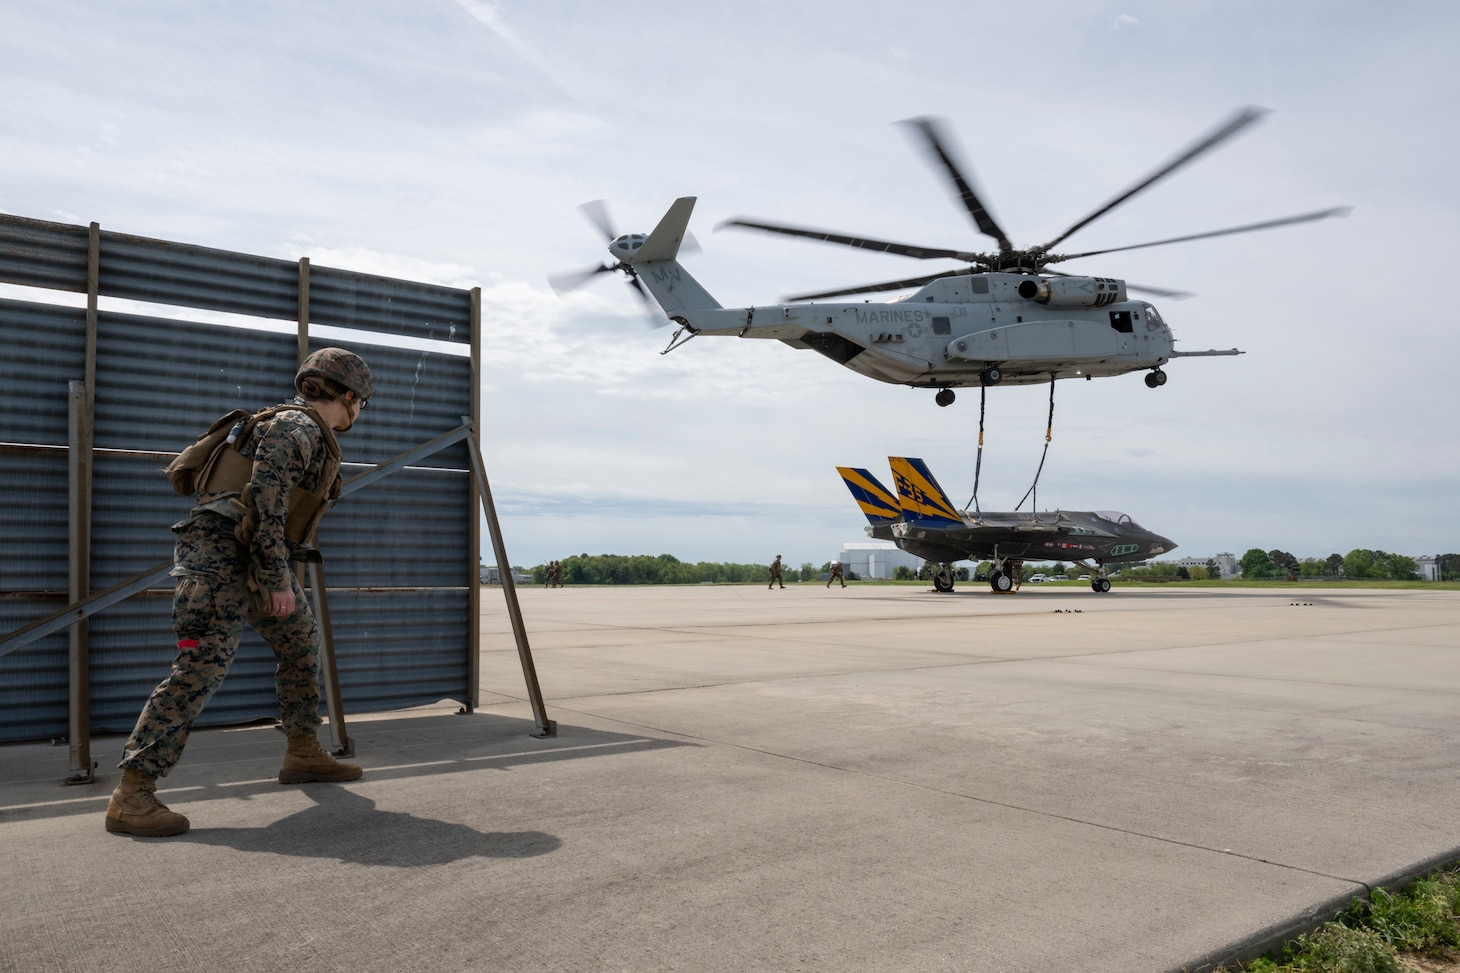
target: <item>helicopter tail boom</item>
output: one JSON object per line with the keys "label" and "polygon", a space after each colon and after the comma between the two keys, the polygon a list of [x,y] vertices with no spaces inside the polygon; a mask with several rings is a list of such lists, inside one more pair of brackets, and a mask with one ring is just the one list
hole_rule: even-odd
{"label": "helicopter tail boom", "polygon": [[[672,320],[683,320],[687,311],[690,318],[704,317],[704,312],[721,310],[722,305],[711,296],[676,259],[688,231],[688,225],[697,197],[681,197],[674,202],[654,230],[637,247],[618,249],[619,240],[610,249],[642,282]],[[744,326],[743,315],[737,315],[733,321],[725,322],[726,327]],[[701,329],[692,321],[695,330]]]}

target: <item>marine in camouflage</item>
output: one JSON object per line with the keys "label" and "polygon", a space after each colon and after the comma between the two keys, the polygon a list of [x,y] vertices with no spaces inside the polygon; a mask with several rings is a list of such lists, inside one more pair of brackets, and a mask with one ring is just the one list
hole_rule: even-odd
{"label": "marine in camouflage", "polygon": [[[325,434],[305,412],[288,410],[258,424],[240,450],[255,460],[251,486],[259,524],[249,547],[234,536],[240,514],[230,494],[203,494],[189,518],[176,526],[174,620],[179,651],[170,672],[149,698],[127,743],[120,766],[164,777],[179,759],[194,721],[222,682],[234,658],[245,621],[270,645],[277,659],[276,682],[284,730],[291,735],[313,733],[320,723],[318,682],[320,631],[290,564],[305,558],[304,546],[285,541],[284,526],[289,493],[297,487],[317,489],[326,472]],[[294,591],[296,609],[286,617],[269,616],[269,591]]]}

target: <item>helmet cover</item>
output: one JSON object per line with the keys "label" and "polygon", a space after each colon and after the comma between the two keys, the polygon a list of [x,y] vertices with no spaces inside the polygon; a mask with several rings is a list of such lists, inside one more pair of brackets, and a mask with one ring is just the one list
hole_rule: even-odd
{"label": "helmet cover", "polygon": [[350,390],[362,402],[368,400],[373,395],[373,382],[369,367],[361,357],[347,350],[335,347],[328,347],[311,352],[297,371],[294,382],[296,389],[300,389],[302,381],[307,377],[314,376],[330,379]]}

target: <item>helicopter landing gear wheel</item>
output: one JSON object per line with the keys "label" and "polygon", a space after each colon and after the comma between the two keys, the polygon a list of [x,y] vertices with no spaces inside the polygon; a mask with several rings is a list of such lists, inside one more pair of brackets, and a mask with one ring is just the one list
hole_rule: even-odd
{"label": "helicopter landing gear wheel", "polygon": [[1003,379],[1002,370],[997,366],[989,366],[981,371],[980,375],[981,383],[985,386],[991,386],[1000,384]]}
{"label": "helicopter landing gear wheel", "polygon": [[936,404],[941,407],[946,407],[952,404],[955,400],[956,396],[952,389],[944,388],[938,391],[935,397]]}
{"label": "helicopter landing gear wheel", "polygon": [[945,593],[954,591],[954,577],[951,571],[945,566],[933,575],[933,581],[935,589],[939,592]]}
{"label": "helicopter landing gear wheel", "polygon": [[1146,375],[1144,380],[1146,385],[1153,389],[1165,385],[1167,380],[1167,375],[1161,369],[1157,368]]}
{"label": "helicopter landing gear wheel", "polygon": [[1108,593],[1111,588],[1111,584],[1108,579],[1100,578],[1091,582],[1092,591],[1096,593]]}
{"label": "helicopter landing gear wheel", "polygon": [[990,586],[993,591],[1001,593],[1006,593],[1012,590],[1013,586],[1013,580],[1011,576],[1001,571],[995,571],[990,578]]}

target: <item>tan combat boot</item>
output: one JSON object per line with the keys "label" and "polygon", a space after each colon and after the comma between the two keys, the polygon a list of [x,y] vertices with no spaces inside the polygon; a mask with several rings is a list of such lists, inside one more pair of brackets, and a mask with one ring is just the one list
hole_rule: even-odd
{"label": "tan combat boot", "polygon": [[155,795],[157,779],[139,770],[128,768],[111,796],[106,813],[106,831],[146,837],[157,837],[177,835],[187,831],[190,825],[188,818],[181,814],[170,811]]}
{"label": "tan combat boot", "polygon": [[279,783],[292,784],[317,781],[330,782],[341,782],[359,779],[363,772],[359,765],[337,761],[332,755],[322,749],[314,733],[290,735],[286,754],[279,775]]}

